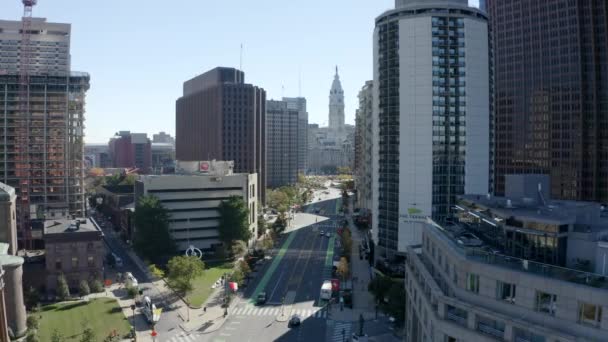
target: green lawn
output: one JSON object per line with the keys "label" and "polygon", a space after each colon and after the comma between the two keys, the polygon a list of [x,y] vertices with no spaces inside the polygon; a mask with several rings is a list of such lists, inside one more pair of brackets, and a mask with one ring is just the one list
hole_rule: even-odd
{"label": "green lawn", "polygon": [[200,308],[214,290],[211,287],[213,283],[221,277],[225,272],[229,272],[233,267],[231,263],[226,263],[220,265],[207,268],[202,276],[194,280],[194,290],[186,297],[186,301],[190,304],[191,307]]}
{"label": "green lawn", "polygon": [[130,325],[122,312],[120,307],[115,299],[107,298],[100,298],[85,302],[69,302],[47,305],[42,307],[40,325],[39,337],[40,341],[51,341],[52,332],[56,329],[64,336],[66,342],[78,341],[84,329],[83,323],[86,319],[90,327],[96,332],[97,341],[101,342],[111,331],[115,330],[120,336],[124,336],[129,333]]}

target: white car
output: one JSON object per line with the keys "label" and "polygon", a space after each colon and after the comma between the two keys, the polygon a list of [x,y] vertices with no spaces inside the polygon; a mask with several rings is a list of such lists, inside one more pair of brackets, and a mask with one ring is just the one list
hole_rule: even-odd
{"label": "white car", "polygon": [[138,283],[137,279],[133,276],[131,272],[126,272],[125,275],[125,284],[126,282],[127,286],[138,287]]}

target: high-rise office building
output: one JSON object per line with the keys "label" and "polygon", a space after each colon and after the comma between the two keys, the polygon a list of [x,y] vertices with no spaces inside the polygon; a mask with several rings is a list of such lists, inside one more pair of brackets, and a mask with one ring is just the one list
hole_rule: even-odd
{"label": "high-rise office building", "polygon": [[297,180],[298,170],[298,146],[299,112],[296,108],[292,109],[288,108],[288,103],[285,101],[268,100],[266,104],[267,144],[267,185],[272,188],[280,187],[286,185],[295,184]]}
{"label": "high-rise office building", "polygon": [[407,245],[420,244],[422,226],[429,216],[441,222],[449,220],[456,196],[465,193],[487,193],[489,185],[489,143],[490,113],[488,35],[486,14],[475,8],[469,7],[466,0],[397,0],[395,9],[386,12],[377,18],[374,36],[374,95],[373,158],[373,201],[372,236],[379,247],[377,255],[390,257],[396,253],[405,251]]}
{"label": "high-rise office building", "polygon": [[132,133],[128,131],[121,131],[116,133],[116,135],[109,140],[109,148],[110,156],[114,168],[137,168],[143,173],[147,173],[150,169],[152,165],[152,161],[151,142],[146,133]]}
{"label": "high-rise office building", "polygon": [[355,149],[354,166],[355,184],[357,191],[358,207],[372,210],[372,124],[373,102],[373,81],[367,81],[359,93],[359,107],[356,113]]}
{"label": "high-rise office building", "polygon": [[343,128],[345,123],[344,110],[344,94],[338,73],[338,69],[336,65],[336,71],[332,85],[330,90],[329,101],[329,128],[332,129],[338,130]]}
{"label": "high-rise office building", "polygon": [[[71,30],[69,24],[51,23],[41,18],[32,18],[29,48],[29,84],[27,101],[20,101],[20,91],[24,87],[20,81],[21,61],[25,49],[21,44],[21,21],[0,21],[0,49],[2,53],[0,67],[0,180],[16,189],[18,194],[18,235],[21,242],[35,240],[41,241],[40,236],[33,236],[28,220],[58,213],[84,215],[85,206],[83,176],[83,141],[85,94],[89,87],[89,74],[71,71],[70,64],[70,42]],[[32,247],[28,242],[24,247]]]}
{"label": "high-rise office building", "polygon": [[266,93],[264,89],[244,82],[244,72],[233,68],[218,67],[183,83],[183,96],[176,101],[176,159],[182,161],[221,160],[234,161],[234,172],[239,173],[258,173],[258,198],[263,202],[265,197],[266,181]]}
{"label": "high-rise office building", "polygon": [[286,103],[289,110],[298,110],[298,130],[297,134],[298,138],[297,140],[298,158],[298,173],[305,173],[308,167],[308,114],[306,104],[306,100],[304,97],[286,98],[281,99]]}
{"label": "high-rise office building", "polygon": [[163,131],[162,131],[157,134],[153,134],[152,142],[155,143],[168,143],[174,145],[175,145],[175,138],[168,134]]}
{"label": "high-rise office building", "polygon": [[488,7],[492,35],[494,60],[495,136],[495,193],[503,196],[505,192],[505,175],[515,173],[541,173],[551,175],[551,194],[553,198],[563,199],[608,202],[608,3],[604,0],[488,0]]}

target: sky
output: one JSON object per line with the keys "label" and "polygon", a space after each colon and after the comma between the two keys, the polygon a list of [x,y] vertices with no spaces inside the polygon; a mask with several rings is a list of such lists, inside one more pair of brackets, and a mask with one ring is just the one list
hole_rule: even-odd
{"label": "sky", "polygon": [[[245,81],[265,89],[269,100],[302,95],[307,99],[309,122],[327,126],[329,91],[337,65],[345,95],[345,123],[354,124],[355,111],[358,105],[357,94],[366,81],[372,79],[372,38],[375,17],[394,6],[394,0],[259,0],[191,0],[169,1],[154,0],[142,1],[106,0],[101,1],[39,0],[33,11],[34,17],[45,17],[50,22],[72,23],[71,52],[72,70],[88,72],[91,76],[91,87],[87,94],[85,142],[90,143],[104,143],[117,132],[123,130],[152,134],[162,131],[175,135],[175,100],[181,96],[183,82],[217,66],[239,67],[241,43],[243,47],[242,69],[245,73]],[[19,20],[24,10],[20,0],[1,0],[0,5],[0,20]]]}

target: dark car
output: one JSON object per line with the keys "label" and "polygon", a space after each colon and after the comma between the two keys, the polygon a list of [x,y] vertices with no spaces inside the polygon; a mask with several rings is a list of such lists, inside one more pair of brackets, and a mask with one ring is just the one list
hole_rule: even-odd
{"label": "dark car", "polygon": [[263,305],[265,304],[267,300],[266,293],[264,292],[260,292],[257,297],[256,300],[256,304],[259,305]]}
{"label": "dark car", "polygon": [[301,324],[301,320],[299,316],[297,315],[293,315],[290,319],[288,323],[288,326],[291,327],[296,327],[300,325]]}

